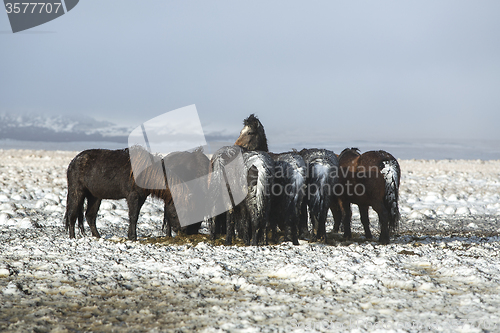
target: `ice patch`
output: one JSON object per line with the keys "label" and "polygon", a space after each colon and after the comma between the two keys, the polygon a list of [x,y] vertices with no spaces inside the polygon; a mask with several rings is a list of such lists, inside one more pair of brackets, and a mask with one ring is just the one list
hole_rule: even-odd
{"label": "ice patch", "polygon": [[10,271],[8,269],[4,268],[0,268],[0,277],[8,277],[10,275]]}
{"label": "ice patch", "polygon": [[447,206],[444,211],[445,214],[450,215],[455,214],[456,210],[456,208],[452,206]]}
{"label": "ice patch", "polygon": [[6,295],[11,295],[15,296],[22,295],[21,291],[20,291],[15,283],[11,281],[3,290],[3,294]]}
{"label": "ice patch", "polygon": [[456,215],[469,215],[470,213],[470,211],[468,207],[460,207],[455,211]]}

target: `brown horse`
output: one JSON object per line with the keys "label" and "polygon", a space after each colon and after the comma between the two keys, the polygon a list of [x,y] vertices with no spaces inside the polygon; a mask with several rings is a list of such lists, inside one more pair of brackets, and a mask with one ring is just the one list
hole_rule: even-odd
{"label": "brown horse", "polygon": [[338,193],[339,206],[332,204],[331,208],[335,221],[334,232],[338,232],[342,218],[344,229],[344,237],[351,238],[351,230],[350,226],[352,214],[350,203],[358,204],[361,219],[364,229],[366,238],[372,238],[369,226],[368,210],[370,206],[376,211],[379,217],[380,233],[379,242],[385,244],[389,243],[391,232],[397,229],[400,216],[398,205],[399,188],[401,172],[399,164],[393,156],[385,151],[370,151],[360,154],[358,148],[347,148],[339,155],[340,169],[340,182],[342,186],[342,193]]}

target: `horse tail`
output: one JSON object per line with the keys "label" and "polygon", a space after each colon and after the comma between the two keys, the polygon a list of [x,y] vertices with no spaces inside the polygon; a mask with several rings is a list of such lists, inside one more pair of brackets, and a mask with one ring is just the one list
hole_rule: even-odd
{"label": "horse tail", "polygon": [[[83,220],[83,211],[81,207],[79,207],[78,210],[77,215],[78,223],[78,227],[81,232],[83,235],[85,234]],[[66,232],[67,231],[69,231],[70,227],[70,221],[67,210],[66,211],[63,219],[64,223]]]}
{"label": "horse tail", "polygon": [[383,200],[384,205],[389,213],[389,229],[393,231],[397,230],[399,222],[400,216],[398,204],[399,194],[399,189],[400,179],[401,173],[399,163],[394,158],[389,160],[385,160],[381,162],[380,167],[381,173],[383,174],[385,182],[385,192]]}
{"label": "horse tail", "polygon": [[77,216],[78,222],[78,227],[83,236],[84,234],[85,236],[84,225],[84,219],[83,208],[83,204],[78,210],[78,218]]}
{"label": "horse tail", "polygon": [[255,167],[257,170],[256,187],[255,196],[256,200],[255,202],[258,215],[262,214],[267,209],[270,190],[274,176],[274,162],[266,153],[254,151],[244,152],[245,164],[248,171],[251,167]]}
{"label": "horse tail", "polygon": [[63,218],[65,229],[67,231],[69,231],[71,227],[70,218],[68,211],[73,210],[76,206],[76,213],[78,221],[78,227],[82,234],[85,235],[84,225],[83,206],[85,198],[79,203],[75,198],[75,193],[71,192],[73,187],[71,181],[68,184],[68,191],[65,214]]}
{"label": "horse tail", "polygon": [[[274,162],[267,153],[259,151],[250,151],[244,153],[245,167],[247,171],[247,179],[253,183],[250,176],[251,169],[255,168],[257,171],[257,176],[255,177],[254,190],[247,195],[246,204],[250,211],[251,219],[251,228],[252,236],[248,238],[251,239],[253,245],[257,245],[261,241],[267,242],[267,232],[270,226],[269,221],[269,217],[271,206],[271,199],[270,192],[274,177]],[[247,228],[248,232],[251,229]]]}
{"label": "horse tail", "polygon": [[292,209],[298,210],[300,206],[305,195],[306,179],[306,166],[304,161],[300,155],[294,155],[292,161],[292,167],[293,171],[292,180],[292,193],[294,194],[293,199],[293,205]]}
{"label": "horse tail", "polygon": [[213,201],[212,210],[210,213],[211,217],[214,217],[223,213],[227,211],[232,208],[231,201],[226,198],[225,194],[227,190],[227,185],[225,179],[225,166],[227,162],[225,158],[226,156],[221,152],[217,152],[212,158],[210,163],[208,191],[209,196]]}
{"label": "horse tail", "polygon": [[328,187],[330,182],[329,175],[330,165],[327,163],[322,163],[325,161],[318,161],[313,164],[309,171],[311,180],[309,186],[314,185],[314,189],[309,189],[308,195],[313,197],[310,200],[311,205],[310,207],[313,214],[317,217],[318,221],[323,221],[326,217],[327,212],[329,205],[329,189]]}

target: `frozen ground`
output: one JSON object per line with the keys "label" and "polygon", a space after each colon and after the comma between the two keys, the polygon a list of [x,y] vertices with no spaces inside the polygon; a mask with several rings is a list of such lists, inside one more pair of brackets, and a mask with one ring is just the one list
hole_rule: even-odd
{"label": "frozen ground", "polygon": [[[335,235],[331,235],[329,245],[303,242],[299,247],[286,243],[276,246],[255,247],[215,246],[207,242],[169,246],[126,241],[127,211],[125,201],[107,201],[102,205],[97,225],[104,238],[98,240],[88,236],[70,240],[62,227],[66,192],[65,169],[75,153],[51,151],[0,150],[0,331],[39,332],[159,332],[163,331],[248,332],[300,332],[307,331],[386,332],[496,332],[500,331],[500,186],[500,161],[447,161],[403,160],[400,206],[402,214],[401,231],[387,247],[363,240],[358,214],[354,214],[355,242],[343,242]],[[160,236],[162,205],[148,199],[140,216],[138,234],[141,239]],[[372,213],[372,227],[377,235],[376,218]]]}

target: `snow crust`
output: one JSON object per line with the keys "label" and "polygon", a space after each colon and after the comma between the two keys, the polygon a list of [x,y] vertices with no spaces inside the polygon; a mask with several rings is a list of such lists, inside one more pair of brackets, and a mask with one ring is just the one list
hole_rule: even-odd
{"label": "snow crust", "polygon": [[[206,243],[166,246],[127,241],[128,213],[125,201],[103,201],[96,224],[104,238],[94,239],[86,225],[87,234],[70,240],[62,225],[66,198],[66,167],[77,152],[12,150],[0,151],[0,331],[109,332],[183,332],[422,332],[479,332],[500,330],[500,221],[500,161],[430,160],[399,160],[402,172],[399,204],[401,212],[400,234],[391,238],[391,244],[383,246],[371,241],[347,242],[332,241],[330,245],[301,241],[300,247],[288,243],[260,247],[216,246]],[[141,212],[138,224],[139,239],[161,236],[162,203],[148,199]],[[353,230],[356,235],[363,235],[358,213],[353,213]],[[370,210],[374,238],[378,236],[377,216]],[[330,218],[327,230],[331,230],[332,222]]]}

